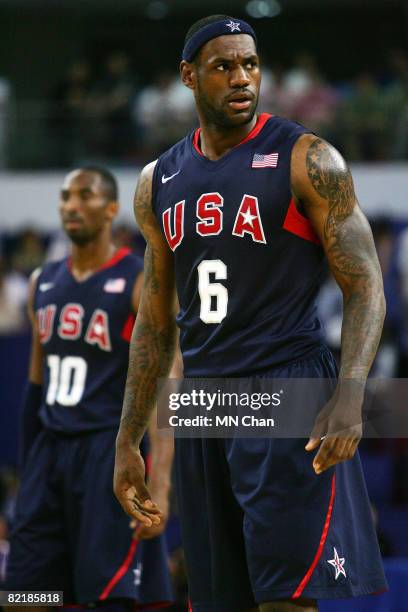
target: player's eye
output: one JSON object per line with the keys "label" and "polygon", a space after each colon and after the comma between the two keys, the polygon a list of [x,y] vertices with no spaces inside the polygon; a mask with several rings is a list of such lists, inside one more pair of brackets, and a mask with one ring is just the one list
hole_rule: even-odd
{"label": "player's eye", "polygon": [[222,64],[218,64],[220,65],[216,66],[216,69],[220,71],[224,71],[228,69],[228,64],[224,63]]}
{"label": "player's eye", "polygon": [[69,200],[69,191],[65,190],[62,190],[60,194],[60,199],[65,202]]}
{"label": "player's eye", "polygon": [[92,196],[92,192],[90,190],[86,189],[85,190],[81,190],[80,195],[81,193],[81,198],[85,200],[90,199]]}

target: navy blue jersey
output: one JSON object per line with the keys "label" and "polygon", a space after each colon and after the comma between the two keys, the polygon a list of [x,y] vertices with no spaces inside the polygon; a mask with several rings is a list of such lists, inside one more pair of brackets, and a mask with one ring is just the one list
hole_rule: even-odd
{"label": "navy blue jersey", "polygon": [[263,114],[246,139],[217,161],[211,161],[202,155],[199,146],[199,129],[188,135],[161,156],[156,165],[153,177],[153,209],[175,258],[176,280],[180,309],[178,320],[185,376],[228,376],[252,374],[312,353],[322,342],[322,329],[316,313],[315,300],[322,272],[323,250],[308,220],[298,212],[291,194],[290,173],[291,153],[296,140],[308,131],[298,124],[279,117]]}
{"label": "navy blue jersey", "polygon": [[57,432],[72,433],[98,430],[118,426],[121,412],[128,362],[129,342],[135,317],[132,306],[132,293],[136,279],[143,267],[142,259],[130,253],[128,249],[120,249],[112,259],[85,281],[78,282],[71,273],[69,259],[45,265],[38,279],[34,302],[44,359],[43,399],[40,414],[44,427]]}

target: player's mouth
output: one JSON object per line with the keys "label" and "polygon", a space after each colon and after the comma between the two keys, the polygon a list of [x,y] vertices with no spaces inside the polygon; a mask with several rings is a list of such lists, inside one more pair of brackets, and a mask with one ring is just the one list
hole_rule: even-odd
{"label": "player's mouth", "polygon": [[253,96],[248,92],[237,92],[228,97],[227,101],[229,106],[235,110],[247,110],[252,104],[253,100]]}
{"label": "player's mouth", "polygon": [[79,219],[65,219],[64,222],[64,227],[68,229],[73,229],[84,226],[83,225],[83,221]]}

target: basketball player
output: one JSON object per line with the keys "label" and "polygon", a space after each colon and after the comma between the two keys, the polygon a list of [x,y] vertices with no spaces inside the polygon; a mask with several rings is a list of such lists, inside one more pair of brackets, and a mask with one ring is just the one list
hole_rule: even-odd
{"label": "basketball player", "polygon": [[147,240],[144,287],[132,344],[129,370],[117,447],[114,490],[125,511],[148,526],[157,520],[158,509],[152,505],[153,494],[145,487],[139,445],[153,409],[157,377],[166,376],[173,353],[175,324],[169,306],[176,288],[180,305],[178,321],[186,377],[207,378],[261,376],[281,378],[337,378],[336,365],[325,345],[314,305],[325,255],[344,296],[341,367],[330,410],[319,419],[309,441],[297,439],[176,439],[176,466],[180,510],[193,612],[257,610],[268,612],[316,610],[318,598],[344,598],[376,592],[387,588],[359,461],[355,453],[361,434],[362,391],[349,395],[348,379],[366,379],[380,339],[385,309],[382,280],[370,229],[357,203],[350,172],[338,151],[300,125],[268,114],[256,115],[261,76],[254,29],[244,21],[226,16],[213,16],[197,22],[187,34],[181,65],[181,80],[194,94],[200,126],[142,171],[135,197],[136,218]]}
{"label": "basketball player", "polygon": [[[169,582],[163,530],[166,518],[172,449],[168,439],[155,434],[151,440],[151,470],[148,477],[159,503],[163,503],[161,522],[150,528],[139,524],[134,532],[113,494],[112,479],[114,460],[114,443],[120,416],[128,359],[129,343],[142,285],[142,260],[127,249],[116,249],[112,241],[112,223],[118,211],[117,181],[109,171],[96,167],[85,167],[69,173],[63,183],[60,196],[60,210],[63,227],[72,243],[72,257],[60,262],[47,264],[32,276],[29,308],[33,332],[28,394],[25,407],[24,458],[21,487],[17,501],[6,587],[10,590],[63,591],[65,604],[109,605],[116,611],[130,607],[164,603],[170,599]],[[27,418],[32,421],[27,432]]]}

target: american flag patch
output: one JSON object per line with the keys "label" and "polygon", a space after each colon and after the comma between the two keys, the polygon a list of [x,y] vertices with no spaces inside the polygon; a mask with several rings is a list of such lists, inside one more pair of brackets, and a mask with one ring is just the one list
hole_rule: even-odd
{"label": "american flag patch", "polygon": [[259,154],[255,153],[252,162],[252,168],[266,168],[268,167],[273,168],[277,168],[278,163],[279,153],[272,153],[267,155]]}
{"label": "american flag patch", "polygon": [[108,293],[121,293],[124,291],[126,284],[126,279],[124,278],[117,278],[115,279],[110,279],[105,283],[104,287],[104,291]]}

